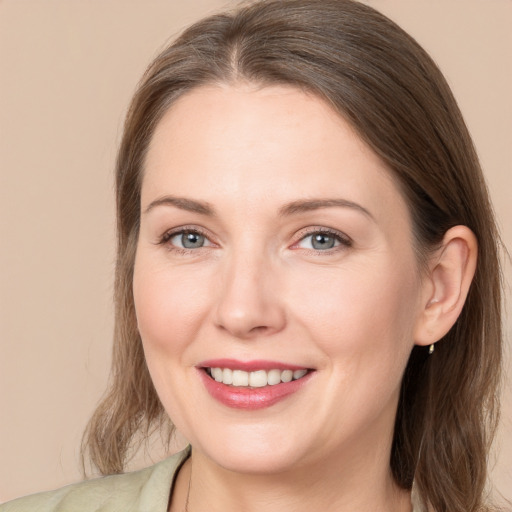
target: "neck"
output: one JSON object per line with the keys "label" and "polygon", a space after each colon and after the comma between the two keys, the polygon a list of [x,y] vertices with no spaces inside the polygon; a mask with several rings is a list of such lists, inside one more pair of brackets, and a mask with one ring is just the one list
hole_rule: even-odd
{"label": "neck", "polygon": [[285,511],[308,512],[315,510],[343,512],[368,512],[378,510],[382,512],[411,512],[410,493],[398,488],[394,482],[387,462],[390,458],[379,460],[374,458],[369,466],[359,459],[352,465],[346,459],[344,464],[339,463],[340,458],[332,457],[337,462],[323,460],[319,467],[296,468],[292,471],[276,474],[255,474],[237,473],[220,467],[198,451],[193,450],[192,456],[185,464],[178,476],[170,512],[196,512],[206,510],[210,512],[227,512],[243,510],[249,512],[281,512]]}

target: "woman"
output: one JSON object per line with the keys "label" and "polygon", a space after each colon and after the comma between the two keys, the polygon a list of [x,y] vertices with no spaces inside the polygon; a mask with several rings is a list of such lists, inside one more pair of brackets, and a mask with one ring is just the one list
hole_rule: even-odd
{"label": "woman", "polygon": [[112,387],[89,425],[84,444],[102,474],[121,473],[133,437],[170,418],[191,443],[189,449],[143,472],[107,477],[4,505],[1,510],[254,510],[482,510],[488,449],[497,417],[496,390],[499,377],[501,347],[499,239],[475,151],[448,86],[432,61],[404,31],[369,7],[347,0],[290,0],[255,3],[232,14],[213,16],[194,25],[152,63],[136,93],[126,123],[117,164],[118,252],[116,283],[116,330]]}

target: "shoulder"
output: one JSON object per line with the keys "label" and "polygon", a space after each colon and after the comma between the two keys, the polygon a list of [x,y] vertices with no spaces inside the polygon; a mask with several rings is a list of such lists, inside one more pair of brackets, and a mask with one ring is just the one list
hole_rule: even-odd
{"label": "shoulder", "polygon": [[178,469],[189,454],[189,450],[185,450],[154,465],[139,471],[94,479],[67,486],[57,490],[28,496],[0,505],[0,512],[108,512],[121,511],[162,512],[166,511],[171,488]]}

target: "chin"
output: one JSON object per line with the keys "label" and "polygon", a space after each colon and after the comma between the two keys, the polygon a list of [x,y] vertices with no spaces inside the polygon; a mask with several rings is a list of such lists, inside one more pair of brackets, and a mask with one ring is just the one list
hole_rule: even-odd
{"label": "chin", "polygon": [[227,450],[211,450],[206,454],[213,462],[227,470],[238,473],[253,474],[263,474],[267,475],[281,473],[295,467],[299,457],[294,453],[279,451],[265,446],[258,449],[233,447]]}
{"label": "chin", "polygon": [[202,443],[191,443],[194,449],[199,451],[219,466],[227,470],[239,473],[264,474],[281,473],[295,467],[303,459],[306,443],[302,441],[299,446],[288,437],[283,440],[283,436],[260,432],[253,432],[249,434],[237,435],[227,434],[220,439],[209,439]]}

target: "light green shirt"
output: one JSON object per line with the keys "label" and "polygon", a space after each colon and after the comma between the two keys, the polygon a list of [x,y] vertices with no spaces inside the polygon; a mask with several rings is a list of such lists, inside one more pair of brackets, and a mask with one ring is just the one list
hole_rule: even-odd
{"label": "light green shirt", "polygon": [[191,453],[189,448],[148,468],[138,471],[94,479],[67,486],[57,490],[28,496],[0,505],[0,512],[167,512],[171,492],[175,477],[181,465]]}
{"label": "light green shirt", "polygon": [[[82,482],[64,487],[58,490],[31,495],[0,505],[0,512],[167,512],[171,493],[178,470],[190,454],[190,447],[144,470],[117,475],[108,476]],[[416,497],[413,489],[413,512],[418,512],[422,510],[416,502]]]}

